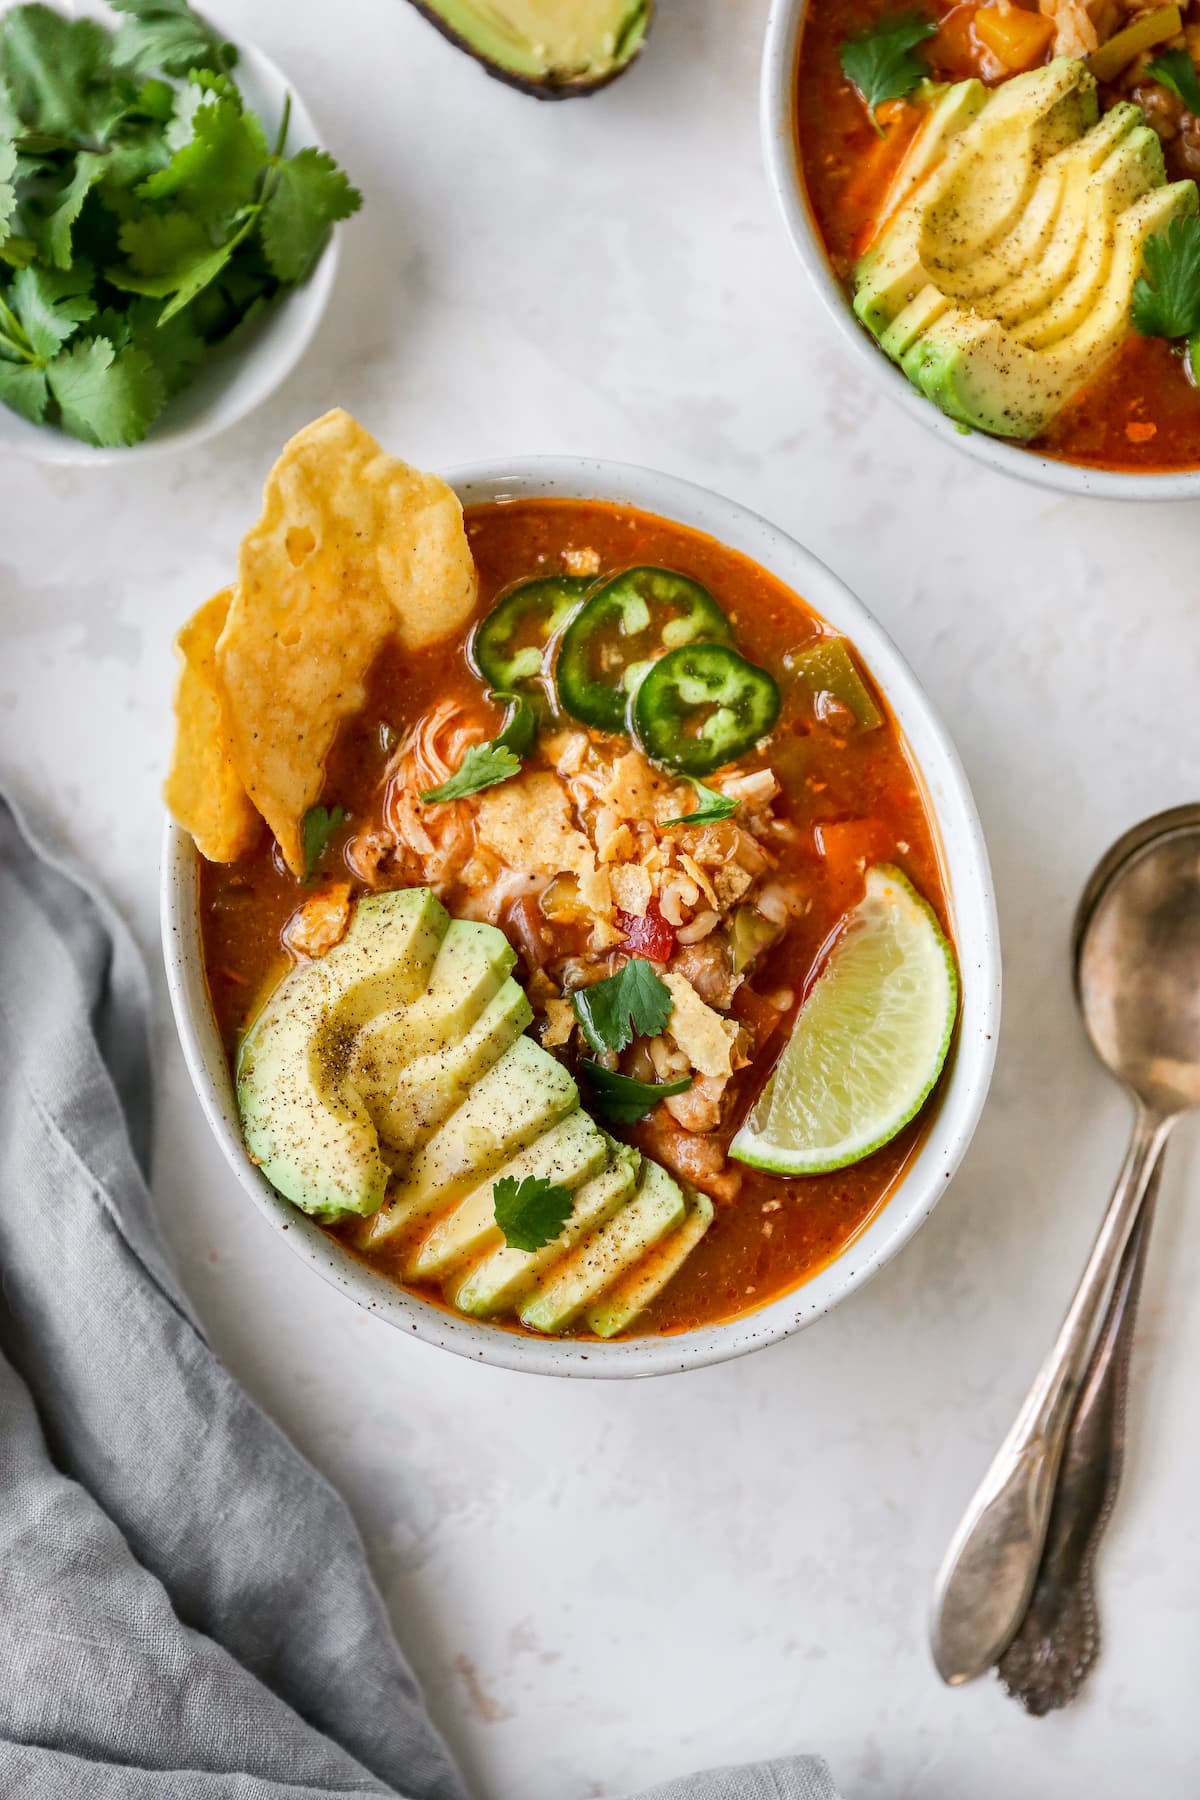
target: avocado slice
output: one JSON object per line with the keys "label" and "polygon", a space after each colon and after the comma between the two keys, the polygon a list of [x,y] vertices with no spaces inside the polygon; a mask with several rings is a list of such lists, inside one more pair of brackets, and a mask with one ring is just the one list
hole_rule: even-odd
{"label": "avocado slice", "polygon": [[354,1054],[353,1080],[382,1136],[395,1149],[412,1149],[464,1099],[471,1083],[483,1075],[531,1021],[532,1013],[518,985],[509,978],[516,956],[503,933],[491,925],[455,920],[449,924],[423,992],[410,1003],[375,1014],[361,1029]]}
{"label": "avocado slice", "polygon": [[446,1288],[446,1297],[458,1310],[481,1318],[510,1310],[550,1266],[559,1262],[582,1236],[607,1222],[635,1191],[643,1161],[636,1149],[606,1137],[607,1159],[603,1170],[576,1190],[573,1211],[558,1239],[536,1252],[525,1252],[506,1245],[497,1248],[470,1267],[466,1274]]}
{"label": "avocado slice", "polygon": [[401,1230],[458,1200],[579,1104],[577,1085],[560,1062],[528,1037],[521,1036],[472,1088],[468,1097],[415,1153],[390,1187],[388,1205],[372,1217],[363,1242],[374,1249]]}
{"label": "avocado slice", "polygon": [[602,1228],[588,1236],[563,1262],[552,1265],[531,1295],[518,1306],[518,1316],[528,1328],[546,1334],[557,1334],[567,1328],[590,1303],[620,1278],[683,1219],[686,1208],[683,1190],[661,1166],[645,1159],[640,1184],[634,1197]]}
{"label": "avocado slice", "polygon": [[911,381],[949,415],[967,426],[1018,439],[1038,436],[1065,403],[1128,335],[1130,299],[1149,236],[1164,232],[1174,218],[1197,214],[1196,185],[1189,180],[1152,190],[1126,209],[1109,228],[1111,247],[1104,284],[1081,327],[1047,348],[1029,348],[1019,333],[968,310],[953,308],[943,314],[904,356],[902,366]]}
{"label": "avocado slice", "polygon": [[413,0],[413,4],[452,42],[472,56],[494,77],[540,99],[558,99],[587,95],[608,84],[629,67],[643,45],[651,20],[652,0]]}
{"label": "avocado slice", "polygon": [[1040,294],[1003,295],[1004,306],[994,309],[1001,323],[1014,330],[1028,349],[1047,349],[1080,329],[1100,300],[1109,279],[1116,245],[1112,223],[1146,194],[1165,186],[1165,166],[1161,142],[1154,129],[1141,123],[1127,134],[1086,186],[1084,198],[1088,222],[1069,275],[1057,292],[1043,288]]}
{"label": "avocado slice", "polygon": [[1063,58],[1008,81],[989,95],[969,123],[949,138],[940,162],[907,195],[856,271],[855,311],[918,390],[963,425],[1014,439],[1037,437],[1130,332],[1130,302],[1146,241],[1174,218],[1196,211],[1196,189],[1189,181],[1168,188],[1160,144],[1135,107],[1123,103],[1098,119],[1095,80],[1082,62]]}
{"label": "avocado slice", "polygon": [[534,1012],[517,981],[506,978],[465,1036],[392,1069],[386,1084],[379,1079],[386,1066],[377,1037],[371,1053],[373,1074],[370,1082],[356,1083],[384,1142],[395,1149],[415,1149],[467,1098],[471,1088],[530,1026]]}
{"label": "avocado slice", "polygon": [[854,311],[877,338],[907,304],[929,283],[947,288],[946,268],[931,269],[952,256],[954,269],[966,272],[1020,221],[1043,167],[1060,150],[1076,140],[1099,117],[1095,81],[1082,63],[1061,58],[1026,75],[1013,77],[987,96],[969,124],[930,145],[930,157],[940,147],[942,157],[898,206],[889,194],[882,210],[890,223],[856,267]]}
{"label": "avocado slice", "polygon": [[682,1224],[606,1293],[601,1301],[587,1313],[588,1328],[601,1338],[609,1338],[626,1329],[660,1292],[678,1271],[711,1225],[714,1213],[711,1200],[698,1190],[689,1194],[687,1215]]}
{"label": "avocado slice", "polygon": [[533,1176],[575,1190],[603,1168],[608,1154],[605,1136],[586,1113],[579,1108],[562,1119],[488,1177],[438,1221],[406,1259],[403,1270],[406,1279],[439,1280],[482,1251],[500,1247],[505,1242],[496,1223],[494,1185],[505,1176],[520,1181]]}
{"label": "avocado slice", "polygon": [[274,1187],[300,1208],[321,1219],[374,1212],[382,1203],[388,1174],[374,1124],[350,1076],[350,1048],[361,1025],[381,1007],[392,1008],[414,999],[425,986],[450,920],[428,888],[378,894],[360,902],[345,938],[322,959],[295,968],[269,997],[241,1044],[237,1064],[237,1097],[245,1143]]}
{"label": "avocado slice", "polygon": [[[1077,140],[1048,160],[1018,227],[987,254],[953,273],[953,293],[960,302],[981,298],[990,314],[1004,319],[1009,308],[1018,319],[1029,306],[1025,294],[1032,288],[1035,296],[1056,292],[1075,266],[1080,251],[1079,233],[1069,223],[1078,206],[1091,204],[1088,188],[1135,126],[1146,128],[1139,108],[1125,103],[1115,106]],[[939,272],[936,260],[931,262],[931,274],[936,278]]]}

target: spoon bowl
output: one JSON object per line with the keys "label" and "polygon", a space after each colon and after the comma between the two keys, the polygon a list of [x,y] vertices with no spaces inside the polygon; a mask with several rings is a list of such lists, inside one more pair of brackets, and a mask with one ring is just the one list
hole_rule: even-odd
{"label": "spoon bowl", "polygon": [[1200,808],[1187,806],[1151,820],[1113,848],[1124,853],[1102,864],[1103,877],[1078,921],[1076,944],[1076,989],[1088,1034],[1100,1060],[1139,1100],[1157,1112],[1168,1116],[1200,1105]]}

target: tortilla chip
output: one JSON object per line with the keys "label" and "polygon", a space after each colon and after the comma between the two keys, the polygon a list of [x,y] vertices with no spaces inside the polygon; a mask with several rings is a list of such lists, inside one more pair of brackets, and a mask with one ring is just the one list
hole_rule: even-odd
{"label": "tortilla chip", "polygon": [[575,828],[568,794],[557,776],[547,771],[529,771],[479,794],[477,824],[479,842],[510,868],[537,873],[589,875],[595,871],[594,856],[587,839]]}
{"label": "tortilla chip", "polygon": [[175,696],[176,738],[164,792],[165,803],[178,823],[189,832],[201,853],[211,862],[231,862],[250,851],[262,826],[234,764],[226,703],[216,668],[215,649],[229,611],[233,591],[227,587],[201,606],[179,633],[174,643],[182,664]]}
{"label": "tortilla chip", "polygon": [[680,974],[668,970],[663,977],[671,993],[674,1004],[667,1029],[677,1045],[700,1075],[719,1077],[732,1073],[732,1053],[739,1027],[735,1021],[724,1017],[703,1001],[689,981]]}
{"label": "tortilla chip", "polygon": [[339,726],[363,707],[366,675],[385,641],[394,637],[406,648],[416,650],[463,626],[475,605],[476,575],[459,502],[447,484],[388,455],[347,413],[336,409],[295,435],[286,446],[266,482],[262,517],[241,543],[236,593],[216,655],[228,701],[235,763],[251,800],[269,825],[293,874],[304,874],[302,819],[321,796],[325,762]]}

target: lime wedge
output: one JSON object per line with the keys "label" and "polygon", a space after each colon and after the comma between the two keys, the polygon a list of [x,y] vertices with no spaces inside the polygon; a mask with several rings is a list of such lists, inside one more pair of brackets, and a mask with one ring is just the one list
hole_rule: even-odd
{"label": "lime wedge", "polygon": [[958,979],[952,950],[927,903],[897,869],[880,865],[867,872],[865,897],[850,915],[796,1020],[789,1042],[731,1147],[732,1158],[783,1175],[809,1175],[832,1171],[857,1162],[890,1141],[919,1111],[939,1077],[950,1043],[957,1011]]}

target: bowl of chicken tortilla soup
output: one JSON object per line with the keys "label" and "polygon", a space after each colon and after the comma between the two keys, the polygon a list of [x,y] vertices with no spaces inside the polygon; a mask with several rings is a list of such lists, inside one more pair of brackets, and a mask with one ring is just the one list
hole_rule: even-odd
{"label": "bowl of chicken tortilla soup", "polygon": [[662,474],[579,459],[539,458],[427,477],[388,455],[345,413],[332,413],[292,439],[268,481],[262,518],[241,545],[236,578],[184,627],[164,874],[164,940],[175,1014],[198,1095],[241,1183],[296,1250],[362,1305],[433,1343],[504,1366],[595,1377],[661,1373],[733,1356],[797,1330],[852,1291],[905,1242],[939,1199],[971,1136],[989,1083],[998,1013],[998,954],[990,875],[974,806],[954,751],[914,678],[867,611],[801,546],[743,508]]}

